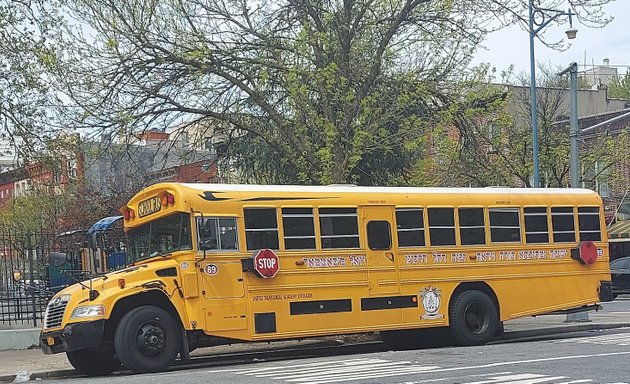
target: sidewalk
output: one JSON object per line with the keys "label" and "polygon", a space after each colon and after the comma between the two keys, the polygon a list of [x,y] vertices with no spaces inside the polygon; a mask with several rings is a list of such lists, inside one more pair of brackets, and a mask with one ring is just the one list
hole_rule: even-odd
{"label": "sidewalk", "polygon": [[[589,311],[589,321],[567,322],[567,315],[549,315],[511,320],[504,323],[504,339],[509,340],[571,332],[599,329],[606,329],[630,327],[630,310],[605,309],[597,312]],[[0,382],[11,382],[19,371],[27,371],[31,374],[30,379],[71,376],[76,374],[67,360],[65,354],[45,355],[38,349],[29,349],[25,350],[9,350],[1,352],[0,367]],[[201,349],[193,352],[193,356],[198,356],[228,352],[237,353],[241,351],[253,351],[265,349],[285,348],[295,346],[321,345],[325,342],[321,339],[309,339],[302,341],[290,341],[269,343],[239,344]],[[333,339],[343,340],[347,337],[339,336]],[[347,336],[348,343],[352,342],[351,336]],[[336,341],[329,340],[334,345]],[[379,339],[376,335],[373,339]]]}

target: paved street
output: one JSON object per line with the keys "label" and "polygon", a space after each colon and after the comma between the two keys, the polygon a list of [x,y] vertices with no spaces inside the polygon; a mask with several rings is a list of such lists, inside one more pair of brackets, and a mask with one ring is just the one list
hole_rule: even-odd
{"label": "paved street", "polygon": [[[504,383],[521,384],[547,383],[551,384],[570,383],[630,383],[630,329],[582,332],[563,337],[536,341],[505,343],[479,347],[380,352],[301,359],[288,359],[272,362],[258,361],[232,366],[182,370],[158,374],[134,375],[120,374],[104,378],[89,379],[90,383],[172,383],[176,382],[197,383],[294,383],[313,384],[336,383],[394,383],[398,384],[427,383],[494,384]],[[52,380],[43,382],[75,383],[86,382],[85,378],[78,379]]]}
{"label": "paved street", "polygon": [[[545,335],[533,333],[528,337],[504,341],[480,347],[458,347],[404,351],[389,351],[381,343],[367,343],[358,347],[324,348],[317,352],[296,356],[255,354],[250,356],[243,354],[219,361],[210,359],[191,368],[178,367],[169,372],[158,374],[133,375],[123,372],[102,378],[75,378],[42,380],[46,383],[62,383],[66,384],[83,382],[112,384],[117,383],[209,383],[288,383],[311,384],[338,383],[381,383],[404,384],[438,383],[451,384],[539,384],[599,383],[630,384],[630,328],[617,328]],[[625,297],[605,305],[605,311],[596,316],[630,318],[630,299]]]}

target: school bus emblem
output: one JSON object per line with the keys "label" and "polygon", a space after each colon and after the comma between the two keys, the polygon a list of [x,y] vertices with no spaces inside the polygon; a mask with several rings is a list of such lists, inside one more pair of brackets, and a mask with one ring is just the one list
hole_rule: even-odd
{"label": "school bus emblem", "polygon": [[442,314],[438,313],[441,303],[441,292],[438,288],[429,286],[423,289],[420,293],[422,300],[422,304],[425,311],[425,314],[420,317],[424,320],[435,319],[439,319],[445,316]]}
{"label": "school bus emblem", "polygon": [[141,218],[157,212],[161,210],[161,200],[158,196],[142,201],[138,205],[138,217]]}

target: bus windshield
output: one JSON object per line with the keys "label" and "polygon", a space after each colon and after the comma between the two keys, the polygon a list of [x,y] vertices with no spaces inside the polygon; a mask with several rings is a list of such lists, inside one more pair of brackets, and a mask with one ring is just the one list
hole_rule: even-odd
{"label": "bus windshield", "polygon": [[128,231],[128,239],[129,245],[128,249],[129,261],[132,262],[167,254],[175,251],[192,249],[191,243],[190,219],[189,214],[183,213],[178,213],[155,220]]}

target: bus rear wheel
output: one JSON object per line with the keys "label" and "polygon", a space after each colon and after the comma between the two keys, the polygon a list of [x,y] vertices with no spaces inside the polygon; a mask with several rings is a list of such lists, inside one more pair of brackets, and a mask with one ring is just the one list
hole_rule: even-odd
{"label": "bus rear wheel", "polygon": [[164,371],[172,365],[181,347],[181,337],[180,328],[174,318],[168,312],[161,308],[153,306],[143,306],[134,309],[123,316],[117,328],[114,343],[117,356],[126,367],[136,373],[157,372]]}
{"label": "bus rear wheel", "polygon": [[93,349],[81,350],[69,352],[66,352],[67,358],[70,363],[76,370],[85,375],[90,376],[101,376],[106,375],[116,370],[121,366],[121,362],[115,357],[114,352],[111,348],[107,349],[99,349],[95,348]]}
{"label": "bus rear wheel", "polygon": [[498,310],[493,300],[486,293],[476,290],[469,290],[461,293],[456,296],[451,303],[449,310],[450,324],[450,332],[452,337],[456,344],[465,346],[476,345],[481,345],[491,341],[497,330],[499,323]]}

